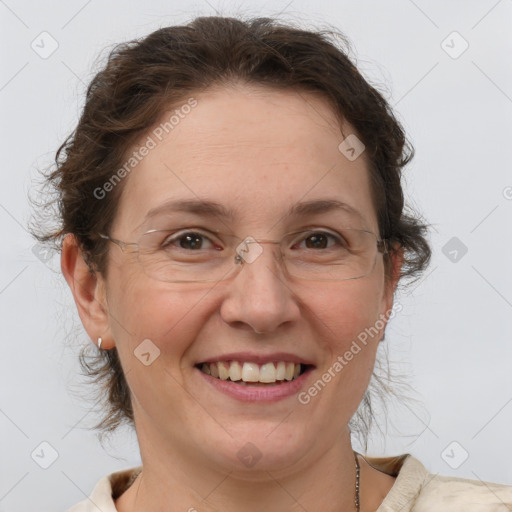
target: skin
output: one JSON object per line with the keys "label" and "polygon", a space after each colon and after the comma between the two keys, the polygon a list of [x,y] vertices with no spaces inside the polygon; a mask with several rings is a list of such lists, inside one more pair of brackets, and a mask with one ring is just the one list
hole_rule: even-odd
{"label": "skin", "polygon": [[[165,283],[146,276],[135,257],[111,243],[107,276],[89,274],[73,235],[67,235],[62,249],[62,270],[73,293],[83,325],[93,341],[102,336],[102,349],[117,348],[132,393],[136,427],[143,465],[142,475],[115,503],[120,512],[151,510],[246,511],[353,510],[355,471],[348,425],[368,386],[382,329],[307,406],[300,403],[295,396],[273,403],[242,403],[215,390],[193,369],[196,362],[231,351],[292,352],[315,363],[310,383],[316,381],[366,328],[391,309],[397,279],[385,280],[383,257],[379,253],[374,271],[363,278],[335,283],[285,279],[269,245],[259,258],[228,280],[217,283]],[[133,243],[151,224],[138,228],[149,210],[173,198],[211,199],[235,210],[235,218],[225,221],[188,215],[184,224],[231,230],[240,237],[274,239],[312,223],[321,227],[333,220],[329,213],[303,219],[284,217],[295,202],[323,198],[337,198],[360,210],[364,227],[378,234],[377,218],[371,195],[365,154],[351,162],[337,149],[340,143],[353,129],[346,123],[343,134],[328,104],[312,94],[242,85],[195,94],[198,104],[137,166],[125,180],[117,215],[110,236]],[[395,479],[370,467],[361,459],[361,511],[376,511]],[[132,354],[141,341],[149,338],[160,349],[160,356],[147,367]],[[236,454],[249,441],[261,452],[261,458],[251,469],[244,466]],[[402,259],[396,256],[393,275],[397,276]]]}

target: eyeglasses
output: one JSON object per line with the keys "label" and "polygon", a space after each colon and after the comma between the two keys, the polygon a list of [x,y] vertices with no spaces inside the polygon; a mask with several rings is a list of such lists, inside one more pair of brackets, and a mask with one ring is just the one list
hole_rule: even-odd
{"label": "eyeglasses", "polygon": [[288,233],[280,240],[255,239],[251,237],[241,239],[233,235],[194,228],[180,229],[156,229],[148,231],[141,235],[136,243],[124,242],[103,234],[98,235],[119,246],[123,252],[136,253],[139,261],[146,275],[160,281],[180,283],[191,282],[216,282],[230,278],[246,264],[250,264],[257,260],[264,251],[264,244],[278,244],[280,249],[279,260],[286,273],[290,276],[301,279],[317,281],[339,281],[356,279],[364,277],[372,272],[375,266],[378,253],[387,253],[386,240],[379,240],[373,232],[346,227],[335,230],[313,229]]}

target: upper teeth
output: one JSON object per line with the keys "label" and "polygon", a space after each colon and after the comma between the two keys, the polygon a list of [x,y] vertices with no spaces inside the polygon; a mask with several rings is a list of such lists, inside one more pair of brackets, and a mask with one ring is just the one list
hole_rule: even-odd
{"label": "upper teeth", "polygon": [[271,362],[260,365],[256,363],[248,362],[243,363],[236,361],[220,361],[213,363],[203,363],[201,367],[202,371],[214,377],[224,380],[230,379],[232,381],[256,382],[269,383],[285,380],[290,381],[299,376],[301,365],[291,362],[280,361],[276,363]]}

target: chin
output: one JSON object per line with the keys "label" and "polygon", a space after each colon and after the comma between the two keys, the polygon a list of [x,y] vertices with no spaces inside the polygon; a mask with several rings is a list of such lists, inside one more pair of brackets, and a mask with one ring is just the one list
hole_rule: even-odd
{"label": "chin", "polygon": [[296,468],[297,464],[304,458],[308,451],[305,447],[311,447],[314,443],[312,439],[306,439],[306,433],[302,436],[297,428],[277,424],[268,422],[268,428],[263,429],[251,427],[244,428],[243,432],[235,435],[227,441],[226,436],[212,443],[215,448],[215,461],[226,470],[249,480],[263,478],[268,479],[268,472],[285,472],[292,467]]}

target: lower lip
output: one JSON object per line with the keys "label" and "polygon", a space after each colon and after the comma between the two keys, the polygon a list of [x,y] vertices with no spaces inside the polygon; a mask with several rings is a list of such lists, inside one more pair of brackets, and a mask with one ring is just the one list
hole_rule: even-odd
{"label": "lower lip", "polygon": [[280,400],[297,394],[304,385],[314,367],[308,367],[305,372],[295,379],[291,381],[286,381],[280,384],[264,386],[260,386],[242,385],[229,381],[222,380],[209,375],[196,368],[196,370],[208,383],[221,392],[240,401],[247,402],[275,402]]}

